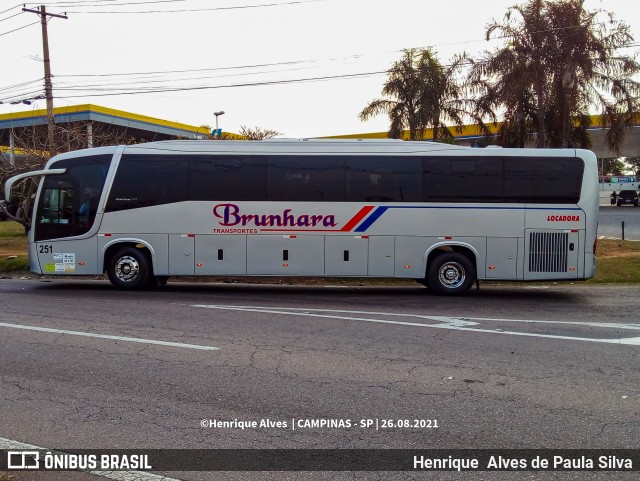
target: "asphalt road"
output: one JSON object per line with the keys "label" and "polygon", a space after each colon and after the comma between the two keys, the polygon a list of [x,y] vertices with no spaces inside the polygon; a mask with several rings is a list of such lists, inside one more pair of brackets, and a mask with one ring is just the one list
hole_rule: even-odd
{"label": "asphalt road", "polygon": [[[564,284],[546,287],[484,285],[464,298],[437,298],[421,287],[316,287],[177,283],[153,292],[120,292],[103,281],[23,280],[0,280],[0,437],[41,447],[62,449],[97,448],[449,448],[639,448],[640,420],[639,354],[640,350],[640,298],[637,286],[609,287]],[[238,479],[460,479],[459,473],[213,473],[171,472],[166,475],[183,480]],[[472,479],[637,479],[630,473],[507,473],[484,472],[472,474]],[[253,429],[201,427],[202,420],[234,421],[282,421],[288,427]],[[362,419],[376,420],[380,429],[358,427],[304,427],[297,422],[318,419],[349,420],[355,425]],[[380,427],[386,419],[437,421],[437,428]],[[67,479],[58,473],[20,479]]]}
{"label": "asphalt road", "polygon": [[599,213],[598,236],[603,238],[620,239],[640,241],[640,208],[629,206],[600,206]]}

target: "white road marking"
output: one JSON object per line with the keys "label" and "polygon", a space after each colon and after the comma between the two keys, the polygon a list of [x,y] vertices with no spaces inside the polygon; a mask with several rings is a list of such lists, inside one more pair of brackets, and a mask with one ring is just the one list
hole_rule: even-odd
{"label": "white road marking", "polygon": [[[484,321],[507,323],[538,323],[564,325],[578,325],[592,327],[640,330],[640,324],[605,323],[601,322],[557,321],[487,318],[476,318],[420,315],[383,312],[298,308],[249,306],[213,305],[195,304],[190,307],[213,309],[301,316],[388,324],[428,328],[457,330],[493,334],[546,338],[553,339],[640,346],[640,337],[612,339],[606,338],[593,338],[499,330],[492,328],[470,327],[477,326]],[[378,319],[370,317],[360,317],[360,315],[388,317],[415,318],[438,322],[438,324],[429,324],[422,322],[412,322],[387,319]]]}
{"label": "white road marking", "polygon": [[[103,471],[96,470],[92,471],[86,471],[90,474],[118,481],[181,481],[177,479],[141,471]],[[6,438],[0,437],[0,450],[42,450],[62,454],[66,452],[37,446]],[[13,471],[16,473],[21,471]]]}
{"label": "white road marking", "polygon": [[102,339],[148,344],[165,346],[201,350],[218,350],[221,349],[217,347],[191,344],[148,339],[109,335],[60,329],[49,328],[45,327],[5,323],[0,323],[0,327],[35,331],[58,334],[62,334]]}
{"label": "white road marking", "polygon": [[[604,236],[602,235],[597,237],[599,238],[597,239],[606,240],[622,240],[621,237]],[[636,239],[628,239],[628,238],[624,240],[635,242],[639,241]]]}

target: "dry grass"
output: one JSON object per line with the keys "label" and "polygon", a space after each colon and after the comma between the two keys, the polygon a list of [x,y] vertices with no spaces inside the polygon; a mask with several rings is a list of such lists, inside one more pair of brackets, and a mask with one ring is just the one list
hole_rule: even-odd
{"label": "dry grass", "polygon": [[13,272],[28,271],[27,243],[27,236],[25,235],[23,225],[10,221],[2,221],[0,224],[0,272]]}
{"label": "dry grass", "polygon": [[597,251],[598,258],[625,257],[629,258],[640,257],[640,242],[615,240],[598,240]]}
{"label": "dry grass", "polygon": [[26,255],[27,242],[27,238],[24,233],[24,229],[22,225],[11,221],[2,221],[0,224],[0,256],[5,257],[13,255]]}
{"label": "dry grass", "polygon": [[610,240],[599,240],[597,246],[597,270],[596,277],[588,282],[592,283],[640,283],[640,243],[632,241]]}

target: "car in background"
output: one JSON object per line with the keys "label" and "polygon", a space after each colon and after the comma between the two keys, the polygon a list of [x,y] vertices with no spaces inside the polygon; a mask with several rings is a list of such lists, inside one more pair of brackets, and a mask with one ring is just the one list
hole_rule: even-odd
{"label": "car in background", "polygon": [[616,204],[618,206],[624,205],[628,205],[639,206],[639,198],[638,193],[634,190],[623,190],[618,193]]}

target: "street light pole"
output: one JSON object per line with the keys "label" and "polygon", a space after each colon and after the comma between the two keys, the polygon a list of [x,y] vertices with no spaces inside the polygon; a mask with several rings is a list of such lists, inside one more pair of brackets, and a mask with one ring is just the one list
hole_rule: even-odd
{"label": "street light pole", "polygon": [[222,115],[226,112],[222,111],[216,111],[218,112],[214,112],[216,123],[216,135],[219,140],[220,136],[220,135],[218,131],[219,128],[218,123],[218,117]]}

